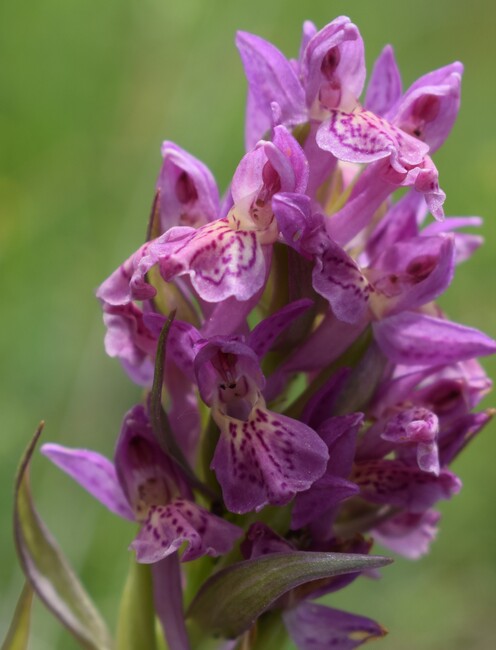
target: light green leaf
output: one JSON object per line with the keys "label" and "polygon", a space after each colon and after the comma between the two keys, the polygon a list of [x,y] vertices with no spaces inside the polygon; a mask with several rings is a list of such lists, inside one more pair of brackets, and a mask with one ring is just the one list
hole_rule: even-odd
{"label": "light green leaf", "polygon": [[259,615],[265,611],[281,596],[293,588],[311,581],[384,566],[390,563],[391,559],[379,556],[337,553],[296,552],[267,555],[232,565],[214,575],[202,587],[190,606],[188,614],[205,632],[230,638],[236,637],[251,627]]}
{"label": "light green leaf", "polygon": [[15,542],[22,567],[29,582],[39,597],[52,612],[76,638],[82,647],[88,650],[110,650],[112,644],[106,625],[52,536],[36,511],[32,500],[29,479],[29,464],[37,442],[43,428],[43,422],[36,432],[24,455],[19,468],[16,481],[14,517]]}
{"label": "light green leaf", "polygon": [[28,645],[30,621],[32,599],[33,595],[33,591],[30,585],[26,582],[19,598],[10,627],[1,649],[2,650],[27,650]]}
{"label": "light green leaf", "polygon": [[145,564],[138,564],[133,557],[121,601],[117,629],[116,650],[157,650],[157,646],[152,575],[150,566]]}

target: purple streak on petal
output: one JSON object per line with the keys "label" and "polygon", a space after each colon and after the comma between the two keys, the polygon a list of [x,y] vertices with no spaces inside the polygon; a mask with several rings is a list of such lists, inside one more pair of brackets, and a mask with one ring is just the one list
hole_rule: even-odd
{"label": "purple streak on petal", "polygon": [[152,565],[154,601],[156,613],[161,623],[168,646],[177,650],[190,650],[190,646],[184,618],[183,605],[182,580],[178,554],[172,554]]}
{"label": "purple streak on petal", "polygon": [[172,226],[187,226],[198,227],[217,218],[219,214],[219,202],[218,191],[213,176],[207,167],[193,156],[174,143],[166,141],[162,144],[162,152],[163,162],[156,187],[159,192],[161,233],[165,232]]}
{"label": "purple streak on petal", "polygon": [[408,365],[425,366],[446,365],[475,357],[487,355],[496,352],[496,342],[482,332],[472,328],[452,322],[418,313],[403,312],[373,324],[375,338],[380,347],[389,359],[395,363]]}
{"label": "purple streak on petal", "polygon": [[291,529],[296,530],[308,525],[314,521],[319,520],[320,525],[329,528],[332,524],[334,511],[337,505],[342,501],[356,495],[360,492],[359,488],[353,483],[340,477],[326,474],[325,476],[317,480],[311,488],[307,491],[298,493],[295,497],[291,520]]}
{"label": "purple streak on petal", "polygon": [[327,108],[354,105],[361,94],[366,75],[363,42],[357,27],[344,15],[334,20],[317,33],[309,40],[301,58],[301,68],[305,90],[307,106],[311,107],[317,98]]}
{"label": "purple streak on petal", "polygon": [[145,409],[142,405],[136,405],[125,415],[115,451],[115,466],[118,479],[122,488],[138,519],[142,521],[146,518],[150,505],[166,503],[178,493],[190,494],[189,489],[181,478],[173,462],[162,450],[152,430],[148,416]]}
{"label": "purple streak on petal", "polygon": [[[173,228],[169,230],[170,240],[153,253],[159,262],[161,274],[167,282],[179,275],[189,274],[193,286],[201,298],[209,302],[218,302],[232,296],[241,301],[249,300],[263,285],[266,275],[266,257],[262,246],[259,242],[256,231],[234,230],[227,219],[219,219],[196,230],[183,228]],[[192,231],[178,233],[180,237],[176,240],[175,231]]]}
{"label": "purple streak on petal", "polygon": [[148,563],[155,563],[177,550],[186,542],[187,546],[182,556],[182,561],[190,561],[206,555],[215,557],[226,553],[230,551],[234,543],[242,534],[242,530],[236,526],[219,518],[193,502],[182,499],[177,499],[164,506],[152,506],[146,521],[130,547],[136,551],[137,562]]}
{"label": "purple streak on petal", "polygon": [[273,553],[282,552],[290,552],[296,550],[294,546],[289,542],[281,537],[265,524],[260,521],[250,525],[240,546],[241,553],[245,559],[250,559]]}
{"label": "purple streak on petal", "polygon": [[440,471],[440,467],[437,443],[437,439],[439,431],[439,420],[435,413],[421,406],[417,406],[412,408],[401,411],[387,421],[381,437],[385,440],[398,445],[414,445],[416,449],[417,462],[420,469],[438,476]]}
{"label": "purple streak on petal", "polygon": [[302,299],[287,305],[259,323],[250,333],[247,340],[247,344],[252,348],[259,358],[262,358],[272,347],[280,334],[293,323],[293,321],[306,311],[313,305],[313,301],[309,299]]}
{"label": "purple streak on petal", "polygon": [[69,449],[56,444],[47,443],[41,447],[41,452],[111,511],[124,518],[134,521],[135,517],[123,492],[118,482],[114,466],[108,459],[96,452],[82,449]]}
{"label": "purple streak on petal", "polygon": [[272,118],[271,103],[277,101],[281,110],[281,119],[284,124],[291,126],[305,121],[306,116],[304,92],[294,70],[289,62],[277,48],[258,36],[244,32],[238,32],[236,38],[236,44],[241,57],[248,83],[248,99],[245,137],[247,150],[251,149],[256,143],[272,127]]}
{"label": "purple streak on petal", "polygon": [[419,514],[407,513],[402,513],[390,519],[373,530],[372,534],[376,542],[409,559],[417,559],[429,552],[430,544],[435,540],[437,533],[437,525],[441,517],[440,513],[432,510],[428,510]]}
{"label": "purple streak on petal", "polygon": [[420,513],[431,507],[440,499],[448,499],[461,490],[461,481],[457,476],[447,470],[441,470],[439,476],[434,476],[402,461],[385,459],[361,462],[356,464],[351,479],[361,488],[361,496],[365,499],[377,504],[386,504],[402,508],[414,513]]}
{"label": "purple streak on petal", "polygon": [[[148,255],[149,244],[148,242],[142,246],[102,283],[96,292],[97,298],[110,305],[122,305],[130,302],[134,297],[131,283],[134,275],[142,259]],[[141,291],[138,291],[137,299],[147,299],[151,298],[156,294],[156,290],[149,285],[144,285],[144,273],[138,286]]]}
{"label": "purple streak on petal", "polygon": [[370,163],[387,157],[395,171],[403,173],[412,167],[420,164],[429,150],[428,146],[407,134],[385,120],[368,111],[349,113],[333,110],[328,121],[324,122],[317,133],[317,144],[323,149],[330,152],[340,160],[357,163]]}
{"label": "purple streak on petal", "polygon": [[325,248],[316,258],[312,276],[314,289],[321,295],[328,300],[333,312],[338,319],[351,324],[355,324],[363,320],[367,313],[370,293],[374,290],[362,273],[355,261],[337,244],[329,238],[324,244]]}
{"label": "purple streak on petal", "polygon": [[457,116],[460,104],[462,64],[456,62],[419,78],[407,91],[391,110],[388,115],[395,125],[425,142],[429,145],[431,153],[435,151],[442,145],[452,128]]}
{"label": "purple streak on petal", "polygon": [[454,240],[452,234],[435,237],[418,237],[397,243],[384,251],[374,262],[373,268],[368,269],[366,275],[376,291],[371,298],[371,307],[378,318],[398,313],[407,309],[415,309],[433,300],[446,290],[453,278],[455,262]]}
{"label": "purple streak on petal", "polygon": [[327,446],[314,431],[302,423],[282,415],[273,413],[255,405],[246,422],[225,416],[218,424],[221,428],[221,435],[211,465],[221,486],[226,506],[231,512],[244,513],[254,510],[259,510],[266,504],[283,505],[289,502],[297,492],[305,490],[324,473],[328,457]]}
{"label": "purple streak on petal", "polygon": [[342,611],[318,604],[307,602],[302,602],[294,608],[283,612],[283,619],[291,637],[299,650],[327,650],[331,648],[335,650],[352,650],[370,640],[382,637],[387,633],[381,626],[371,619]]}
{"label": "purple streak on petal", "polygon": [[400,97],[402,92],[402,87],[401,76],[395,58],[393,49],[390,45],[386,45],[375,63],[368,86],[364,105],[366,109],[380,116],[384,116]]}

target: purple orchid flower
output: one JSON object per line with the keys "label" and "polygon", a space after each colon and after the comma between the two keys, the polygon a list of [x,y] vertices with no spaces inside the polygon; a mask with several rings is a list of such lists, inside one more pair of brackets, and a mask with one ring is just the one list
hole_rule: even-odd
{"label": "purple orchid flower", "polygon": [[232,296],[239,301],[248,301],[264,286],[269,265],[272,247],[278,236],[277,224],[271,208],[272,198],[280,192],[290,191],[299,193],[305,190],[308,177],[308,164],[300,146],[284,127],[277,127],[272,142],[262,141],[242,159],[234,176],[231,188],[233,206],[225,218],[215,220],[199,228],[173,227],[157,239],[144,245],[101,286],[97,294],[100,299],[111,304],[120,304],[136,300],[149,300],[157,294],[157,289],[147,282],[147,273],[157,264],[163,279],[168,282],[186,274],[199,297],[208,302],[221,302]]}
{"label": "purple orchid flower", "polygon": [[[302,422],[268,410],[263,396],[264,378],[260,369],[258,356],[253,348],[239,340],[215,337],[203,344],[194,361],[199,390],[203,399],[211,408],[212,416],[220,430],[220,437],[211,464],[221,485],[226,506],[232,512],[242,513],[261,509],[265,504],[282,505],[288,503],[296,493],[307,489],[324,473],[328,457],[327,447],[315,431]],[[260,328],[254,337],[255,342],[261,339]]]}
{"label": "purple orchid flower", "polygon": [[41,450],[50,460],[74,479],[111,511],[129,520],[138,522],[141,526],[140,531],[130,546],[136,553],[137,562],[157,563],[176,551],[186,542],[187,547],[182,556],[182,561],[190,561],[205,555],[217,556],[228,552],[241,533],[239,528],[212,514],[194,502],[191,489],[172,461],[161,449],[152,432],[148,417],[143,406],[139,405],[129,411],[125,418],[115,453],[115,465],[96,452],[80,449],[70,449],[54,444],[44,444]]}
{"label": "purple orchid flower", "polygon": [[197,228],[217,218],[219,213],[219,198],[216,183],[210,171],[203,163],[174,143],[165,140],[162,146],[162,153],[163,161],[156,187],[159,196],[160,234],[175,226],[189,226]]}

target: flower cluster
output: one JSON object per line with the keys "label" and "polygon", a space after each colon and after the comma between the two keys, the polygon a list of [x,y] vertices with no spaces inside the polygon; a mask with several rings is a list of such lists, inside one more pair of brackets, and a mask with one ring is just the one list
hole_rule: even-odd
{"label": "flower cluster", "polygon": [[[206,591],[213,578],[247,561],[283,554],[307,557],[327,553],[367,556],[374,540],[406,557],[416,558],[427,552],[439,520],[436,503],[459,492],[462,483],[448,466],[489,420],[490,412],[472,412],[492,385],[475,357],[494,353],[496,343],[478,330],[449,321],[435,302],[452,281],[456,265],[468,259],[482,240],[460,229],[480,225],[478,217],[443,217],[444,193],[431,155],[445,142],[459,111],[462,66],[458,61],[421,77],[404,92],[392,48],[387,46],[376,61],[365,92],[364,45],[357,27],[346,17],[339,17],[319,31],[306,21],[298,58],[288,60],[278,49],[258,36],[241,32],[236,37],[248,84],[244,154],[222,199],[208,167],[174,143],[164,141],[147,241],[97,289],[106,328],[105,349],[145,391],[143,401],[125,415],[113,463],[96,452],[45,444],[41,451],[113,512],[140,525],[132,546],[138,562],[152,564],[157,594],[163,594],[174,573],[171,560],[180,556],[188,590],[188,563],[210,555],[204,574]],[[312,602],[317,598],[345,586],[361,572],[357,569],[328,577],[309,575],[267,604],[245,634],[243,647],[258,647],[252,630],[278,618],[300,650],[332,648],[350,650],[385,631],[370,619]],[[188,648],[190,642],[177,619],[183,617],[180,591],[167,613],[156,603],[171,649]]]}

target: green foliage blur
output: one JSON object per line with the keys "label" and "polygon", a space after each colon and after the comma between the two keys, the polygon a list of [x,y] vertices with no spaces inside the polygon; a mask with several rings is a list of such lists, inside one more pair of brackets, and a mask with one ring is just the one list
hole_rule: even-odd
{"label": "green foliage blur", "polygon": [[[233,41],[237,28],[260,34],[292,56],[297,55],[302,21],[308,17],[321,27],[341,13],[351,16],[365,39],[368,70],[386,42],[394,46],[406,87],[419,75],[457,59],[466,64],[461,114],[447,144],[435,155],[449,215],[482,215],[486,245],[459,272],[442,304],[452,318],[496,335],[496,276],[494,271],[496,140],[494,127],[496,40],[496,5],[485,0],[418,0],[414,3],[398,0],[272,1],[168,0],[4,0],[0,5],[0,280],[2,284],[0,492],[0,640],[4,635],[23,584],[11,533],[13,479],[19,457],[40,418],[46,419],[45,441],[96,449],[110,456],[123,414],[141,395],[103,350],[103,327],[94,288],[143,241],[164,139],[173,140],[207,163],[224,190],[243,152],[245,80]],[[441,532],[428,557],[414,563],[401,559],[384,570],[381,582],[363,578],[330,600],[331,605],[378,619],[391,633],[378,647],[384,650],[485,650],[496,645],[494,610],[496,603],[496,526],[494,522],[496,431],[494,425],[483,432],[454,464],[465,485],[460,495],[444,505]],[[133,526],[112,516],[38,454],[33,465],[34,494],[40,511],[112,626],[128,564],[127,545],[134,535]],[[36,606],[31,650],[69,650],[78,647],[40,605]],[[484,366],[496,377],[496,361],[488,360]]]}

